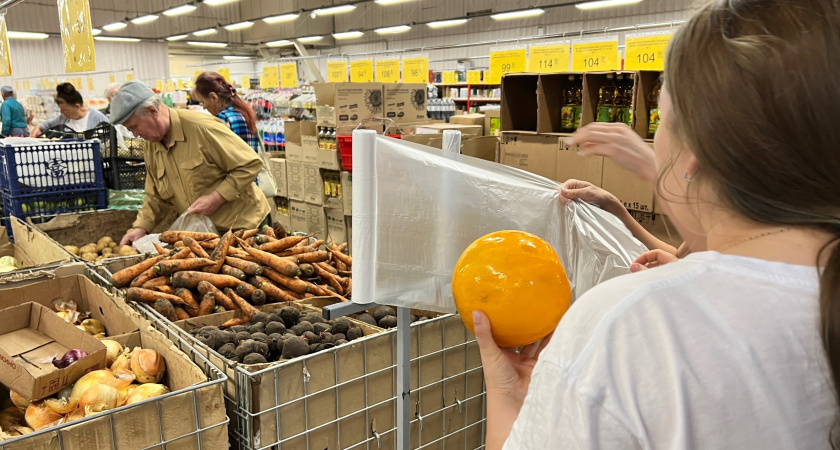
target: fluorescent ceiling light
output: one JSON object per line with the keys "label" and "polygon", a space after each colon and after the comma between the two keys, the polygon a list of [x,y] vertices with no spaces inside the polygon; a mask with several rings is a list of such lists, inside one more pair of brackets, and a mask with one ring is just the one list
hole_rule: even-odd
{"label": "fluorescent ceiling light", "polygon": [[297,19],[300,15],[296,13],[289,13],[291,14],[286,14],[269,17],[262,19],[265,22],[271,24],[290,21]]}
{"label": "fluorescent ceiling light", "polygon": [[105,31],[116,31],[124,28],[128,25],[127,24],[123,22],[113,22],[115,23],[108,24],[102,27]]}
{"label": "fluorescent ceiling light", "polygon": [[431,28],[439,28],[453,26],[461,25],[467,23],[469,19],[455,19],[451,20],[437,21],[427,23],[427,26]]}
{"label": "fluorescent ceiling light", "polygon": [[236,24],[225,25],[224,28],[229,31],[231,31],[243,29],[250,27],[254,24],[254,22],[248,21],[243,21],[245,22],[234,23]]}
{"label": "fluorescent ceiling light", "polygon": [[405,32],[410,30],[412,26],[406,25],[398,25],[400,26],[386,27],[373,30],[378,34],[392,34]]}
{"label": "fluorescent ceiling light", "polygon": [[8,31],[6,36],[10,39],[45,39],[49,37],[49,35],[45,33],[22,32],[16,31]]}
{"label": "fluorescent ceiling light", "polygon": [[197,9],[197,7],[191,4],[187,4],[169,9],[163,12],[164,15],[169,16],[174,16],[189,13]]}
{"label": "fluorescent ceiling light", "polygon": [[233,2],[238,0],[204,0],[203,3],[208,5],[215,6]]}
{"label": "fluorescent ceiling light", "polygon": [[364,32],[360,31],[347,31],[349,32],[344,32],[336,33],[332,34],[333,38],[340,40],[341,39],[347,39],[356,38],[360,37],[364,35]]}
{"label": "fluorescent ceiling light", "polygon": [[95,36],[101,34],[102,31],[100,29],[96,28],[92,28],[91,30],[91,34]]}
{"label": "fluorescent ceiling light", "polygon": [[193,35],[198,36],[202,36],[211,35],[217,33],[218,30],[215,28],[210,28],[208,29],[200,30],[192,33]]}
{"label": "fluorescent ceiling light", "polygon": [[382,5],[389,5],[406,2],[411,0],[375,0],[375,3]]}
{"label": "fluorescent ceiling light", "polygon": [[297,38],[298,43],[299,42],[312,42],[319,41],[323,39],[323,36],[309,36],[305,37]]}
{"label": "fluorescent ceiling light", "polygon": [[525,18],[537,16],[543,14],[545,11],[539,8],[530,9],[500,13],[491,15],[491,18],[495,20],[504,20],[521,18]]}
{"label": "fluorescent ceiling light", "polygon": [[267,42],[265,45],[269,47],[277,47],[282,46],[293,45],[293,42],[289,40],[279,40],[275,41]]}
{"label": "fluorescent ceiling light", "polygon": [[356,5],[342,5],[338,6],[330,7],[325,8],[317,9],[313,11],[316,15],[328,15],[333,14],[344,13],[352,11],[356,9]]}
{"label": "fluorescent ceiling light", "polygon": [[227,43],[217,42],[191,41],[188,41],[187,44],[193,46],[206,47],[223,48],[227,46],[228,45]]}
{"label": "fluorescent ceiling light", "polygon": [[182,34],[184,35],[179,35],[168,37],[165,39],[168,41],[175,41],[184,39],[188,37],[190,35],[186,34]]}
{"label": "fluorescent ceiling light", "polygon": [[223,57],[224,60],[249,60],[253,58],[249,56],[242,56],[228,55]]}
{"label": "fluorescent ceiling light", "polygon": [[137,38],[115,37],[109,36],[98,36],[94,37],[94,39],[99,41],[122,42],[139,42],[140,40],[141,39]]}
{"label": "fluorescent ceiling light", "polygon": [[637,3],[641,2],[643,0],[600,0],[574,5],[579,9],[586,10],[593,9],[619,6]]}
{"label": "fluorescent ceiling light", "polygon": [[155,14],[152,14],[148,15],[144,15],[130,20],[134,24],[143,24],[155,21],[159,18],[159,16]]}

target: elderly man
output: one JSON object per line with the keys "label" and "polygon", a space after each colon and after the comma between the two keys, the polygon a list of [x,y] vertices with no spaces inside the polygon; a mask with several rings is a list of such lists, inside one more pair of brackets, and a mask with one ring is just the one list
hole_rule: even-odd
{"label": "elderly man", "polygon": [[101,110],[100,111],[107,116],[109,116],[111,111],[111,103],[114,97],[120,88],[121,84],[116,82],[110,84],[106,89],[104,94],[109,103],[106,107]]}
{"label": "elderly man", "polygon": [[178,213],[200,214],[209,216],[218,231],[233,228],[254,228],[267,220],[270,210],[267,199],[254,182],[263,164],[258,155],[222,121],[212,116],[198,112],[173,109],[164,105],[148,86],[138,81],[131,81],[122,86],[111,103],[111,123],[124,125],[135,135],[145,139],[144,157],[147,170],[144,202],[131,231],[122,238],[121,245],[129,244],[142,237],[174,207]]}
{"label": "elderly man", "polygon": [[29,136],[26,113],[24,107],[16,100],[12,86],[4,86],[0,89],[3,99],[2,107],[0,105],[0,120],[2,120],[2,136],[8,136],[26,137]]}

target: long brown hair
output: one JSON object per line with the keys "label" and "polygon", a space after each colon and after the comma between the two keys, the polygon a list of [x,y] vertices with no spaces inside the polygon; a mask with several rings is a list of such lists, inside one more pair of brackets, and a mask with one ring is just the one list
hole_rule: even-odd
{"label": "long brown hair", "polygon": [[[819,331],[830,368],[835,400],[840,382],[840,252],[836,245],[840,238],[840,128],[836,122],[840,114],[840,93],[835,75],[840,72],[840,6],[836,0],[716,0],[702,7],[674,36],[667,54],[666,85],[672,98],[673,110],[671,125],[676,139],[692,151],[700,163],[698,178],[708,182],[733,211],[755,222],[772,225],[808,226],[828,231],[835,237],[822,248],[817,263],[829,251],[828,263],[821,270]],[[830,436],[831,447],[838,448],[837,440]]]}
{"label": "long brown hair", "polygon": [[225,80],[223,76],[215,72],[205,71],[198,76],[195,82],[194,90],[200,95],[205,98],[211,93],[215,93],[220,98],[229,103],[243,115],[249,130],[253,133],[257,133],[256,120],[256,115],[252,108],[237,94],[236,89]]}

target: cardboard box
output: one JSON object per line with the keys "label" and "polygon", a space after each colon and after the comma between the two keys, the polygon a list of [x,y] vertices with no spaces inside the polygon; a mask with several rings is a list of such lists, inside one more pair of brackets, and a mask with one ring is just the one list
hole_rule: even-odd
{"label": "cardboard box", "polygon": [[643,228],[649,232],[655,237],[672,246],[679,248],[683,241],[676,228],[667,216],[663,214],[655,214],[648,212],[630,211],[631,215],[641,224]]}
{"label": "cardboard box", "polygon": [[537,132],[537,113],[538,109],[537,92],[539,75],[527,73],[503,75],[501,83],[501,131],[524,131]]}
{"label": "cardboard box", "polygon": [[603,166],[603,177],[602,188],[616,196],[624,205],[627,209],[645,212],[655,212],[655,196],[652,184],[625,170],[609,158],[605,158]]}
{"label": "cardboard box", "polygon": [[323,206],[313,205],[307,203],[305,207],[306,209],[306,214],[307,232],[314,235],[318,238],[326,240],[327,228],[325,212]]}
{"label": "cardboard box", "polygon": [[288,198],[292,200],[305,201],[305,191],[304,164],[302,163],[288,161],[286,165],[287,167],[287,180]]}
{"label": "cardboard box", "polygon": [[[26,224],[16,217],[12,217],[6,220],[12,220],[12,231],[16,238],[16,243],[12,244],[6,235],[6,227],[0,227],[0,257],[11,256],[20,264],[22,269],[30,269],[36,266],[75,260],[79,259],[68,252],[57,243],[41,232],[36,231],[33,227]],[[9,277],[11,273],[0,274],[0,279]]]}
{"label": "cardboard box", "polygon": [[550,134],[552,135],[510,132],[502,132],[500,148],[500,163],[522,169],[562,183],[571,178],[579,179],[600,186],[602,181],[603,157],[595,156],[584,157],[577,155],[577,149],[564,145],[565,135]]}
{"label": "cardboard box", "polygon": [[287,176],[286,159],[284,158],[271,158],[269,161],[270,169],[271,173],[274,178],[276,186],[276,196],[284,197],[288,196]]}
{"label": "cardboard box", "polygon": [[280,222],[286,230],[292,230],[291,221],[290,211],[289,206],[289,198],[275,197],[276,211],[276,220]]}
{"label": "cardboard box", "polygon": [[651,105],[650,96],[651,92],[662,76],[662,73],[657,71],[640,71],[635,73],[635,83],[633,111],[634,117],[634,127],[636,132],[645,139],[649,139],[653,137],[649,134],[649,114]]}
{"label": "cardboard box", "polygon": [[462,115],[457,115],[450,117],[449,124],[471,125],[479,125],[483,126],[485,122],[485,114],[464,114]]}
{"label": "cardboard box", "polygon": [[[595,72],[584,74],[583,90],[582,95],[582,106],[581,127],[596,121],[597,111],[600,95],[600,88],[606,83],[608,74],[616,75],[621,74],[632,79],[636,76],[634,72]],[[634,107],[631,104],[631,109]]]}
{"label": "cardboard box", "polygon": [[332,106],[328,106],[318,105],[316,109],[316,118],[317,126],[322,127],[334,128],[337,127],[336,123],[336,119],[335,108]]}
{"label": "cardboard box", "polygon": [[565,144],[565,138],[569,136],[567,133],[560,136],[560,150],[558,156],[558,160],[557,171],[555,180],[562,183],[570,179],[576,179],[589,182],[596,186],[601,187],[604,162],[605,158],[600,156],[581,156],[577,154],[578,150],[578,146],[572,147]]}
{"label": "cardboard box", "polygon": [[344,214],[348,216],[352,215],[352,173],[344,171],[342,171],[340,175],[341,183],[342,197]]}
{"label": "cardboard box", "polygon": [[320,170],[317,166],[309,165],[303,165],[304,191],[304,201],[308,203],[323,206],[324,189],[320,174]]}
{"label": "cardboard box", "polygon": [[427,117],[427,88],[425,84],[419,83],[388,83],[383,85],[384,96],[385,100],[385,113],[384,117],[391,119],[399,123],[408,123],[425,120]]}
{"label": "cardboard box", "polygon": [[289,232],[302,232],[307,233],[309,232],[307,218],[308,206],[305,202],[291,200],[289,203],[290,221],[290,225]]}
{"label": "cardboard box", "polygon": [[343,210],[343,203],[340,174],[338,171],[322,169],[315,166],[304,165],[305,201],[310,204]]}
{"label": "cardboard box", "polygon": [[[99,340],[63,320],[51,309],[37,303],[27,302],[0,311],[3,320],[0,324],[0,360],[3,364],[0,368],[0,382],[27,399],[36,400],[49,396],[72,384],[88,371],[105,368],[106,358],[106,348]],[[51,358],[56,356],[60,357],[72,349],[81,349],[89,355],[62,369],[58,369],[51,363]]]}
{"label": "cardboard box", "polygon": [[501,128],[501,110],[499,109],[484,110],[485,119],[484,126],[484,136],[499,136]]}
{"label": "cardboard box", "polygon": [[316,149],[317,159],[316,163],[319,168],[337,171],[341,169],[340,154],[336,146],[336,149]]}
{"label": "cardboard box", "polygon": [[286,157],[289,162],[295,162],[309,164],[317,164],[319,159],[318,148],[318,128],[315,121],[304,121],[296,122],[285,122],[286,144]]}
{"label": "cardboard box", "polygon": [[341,210],[329,208],[324,208],[328,234],[328,241],[334,242],[338,245],[347,241],[346,217],[343,211]]}
{"label": "cardboard box", "polygon": [[417,135],[430,134],[442,134],[444,130],[455,130],[459,131],[464,135],[482,136],[483,132],[483,126],[477,125],[467,125],[453,124],[431,124],[417,127],[415,131]]}
{"label": "cardboard box", "polygon": [[442,139],[441,135],[437,134],[421,134],[417,135],[404,135],[401,140],[409,142],[416,143],[440,149],[442,148]]}
{"label": "cardboard box", "polygon": [[499,138],[494,136],[484,136],[463,140],[461,146],[460,153],[463,155],[471,156],[489,161],[498,162],[499,158],[498,154],[499,150]]}
{"label": "cardboard box", "polygon": [[315,83],[314,86],[317,105],[322,106],[330,106],[334,108],[330,118],[328,108],[319,108],[316,112],[320,126],[337,127],[348,125],[355,125],[370,117],[382,117],[384,113],[384,104],[382,83]]}
{"label": "cardboard box", "polygon": [[[537,131],[541,133],[559,133],[563,132],[561,125],[561,112],[564,102],[564,92],[569,84],[576,84],[582,81],[580,74],[557,73],[559,74],[541,74],[539,78],[537,93],[538,108],[537,127]],[[569,80],[570,76],[575,78],[575,80]]]}

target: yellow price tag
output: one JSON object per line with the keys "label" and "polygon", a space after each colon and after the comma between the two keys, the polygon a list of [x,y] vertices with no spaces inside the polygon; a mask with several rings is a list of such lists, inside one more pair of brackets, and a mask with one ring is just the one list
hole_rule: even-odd
{"label": "yellow price tag", "polygon": [[398,83],[400,80],[400,59],[389,59],[387,60],[376,60],[376,81],[384,83]]}
{"label": "yellow price tag", "polygon": [[358,60],[356,61],[351,61],[350,66],[350,82],[360,82],[364,83],[373,81],[373,60]]}
{"label": "yellow price tag", "polygon": [[174,91],[174,84],[172,80],[171,79],[166,81],[166,90],[169,92]]}
{"label": "yellow price tag", "polygon": [[577,72],[608,71],[616,69],[617,65],[618,44],[617,40],[610,40],[608,41],[586,41],[576,42],[572,44],[572,71]]}
{"label": "yellow price tag", "polygon": [[467,71],[467,83],[470,84],[480,84],[482,80],[482,74],[480,70],[470,70],[472,71]]}
{"label": "yellow price tag", "polygon": [[408,83],[428,83],[429,79],[428,71],[429,73],[429,61],[428,57],[417,57],[413,58],[404,58],[402,62],[403,75],[403,82]]}
{"label": "yellow price tag", "polygon": [[244,89],[250,89],[250,77],[248,76],[243,76],[241,80],[241,87]]}
{"label": "yellow price tag", "polygon": [[231,80],[230,77],[230,69],[228,68],[220,68],[217,71],[229,84]]}
{"label": "yellow price tag", "polygon": [[529,71],[539,73],[550,73],[569,72],[570,46],[568,42],[564,44],[531,46],[529,58]]}
{"label": "yellow price tag", "polygon": [[159,92],[163,92],[164,88],[164,84],[162,80],[157,80],[156,83],[156,88]]}
{"label": "yellow price tag", "polygon": [[458,81],[458,77],[456,72],[454,71],[444,71],[441,75],[442,84],[456,84]]}
{"label": "yellow price tag", "polygon": [[517,73],[525,71],[526,63],[526,50],[524,48],[520,49],[500,50],[490,52],[490,71],[488,79],[485,82],[489,84],[500,84],[503,75],[509,73]]}
{"label": "yellow price tag", "polygon": [[24,83],[24,90],[28,91],[31,90],[31,84],[29,80],[25,80]]}
{"label": "yellow price tag", "polygon": [[87,82],[88,90],[90,91],[94,91],[95,87],[94,86],[94,82],[92,77],[87,77]]}
{"label": "yellow price tag", "polygon": [[328,76],[327,78],[329,83],[340,82],[347,82],[348,78],[347,65],[346,61],[341,60],[339,61],[328,61],[327,64]]}
{"label": "yellow price tag", "polygon": [[74,78],[74,83],[73,83],[75,87],[80,90],[83,90],[84,88],[83,82],[81,77],[78,77]]}
{"label": "yellow price tag", "polygon": [[185,87],[184,82],[182,79],[178,79],[177,82],[177,89],[180,90],[185,90]]}
{"label": "yellow price tag", "polygon": [[297,64],[295,63],[280,64],[280,83],[282,88],[298,88]]}
{"label": "yellow price tag", "polygon": [[660,71],[664,70],[666,50],[673,34],[660,34],[658,35],[630,35],[626,37],[625,52],[626,50],[625,65],[625,70],[651,70]]}
{"label": "yellow price tag", "polygon": [[277,65],[270,65],[268,66],[264,66],[262,70],[263,76],[265,81],[262,85],[263,88],[279,88],[280,86],[279,70]]}
{"label": "yellow price tag", "polygon": [[115,83],[116,81],[116,75],[112,74],[110,74],[109,77],[109,83]]}
{"label": "yellow price tag", "polygon": [[19,81],[15,81],[14,84],[14,90],[17,94],[18,91],[20,91],[20,86]]}
{"label": "yellow price tag", "polygon": [[126,75],[126,81],[130,81],[134,79],[135,77],[133,72],[128,72]]}
{"label": "yellow price tag", "polygon": [[51,88],[54,89],[60,84],[57,78],[53,78],[55,79],[51,80]]}

